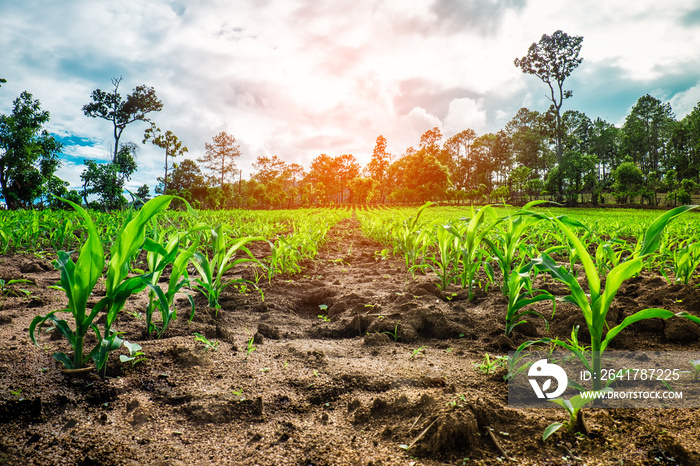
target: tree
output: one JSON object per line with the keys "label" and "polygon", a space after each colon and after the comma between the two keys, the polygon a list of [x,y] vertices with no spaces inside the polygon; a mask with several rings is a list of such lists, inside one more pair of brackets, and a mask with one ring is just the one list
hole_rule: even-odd
{"label": "tree", "polygon": [[81,179],[83,182],[83,198],[86,205],[88,204],[88,195],[93,194],[98,195],[99,203],[103,209],[108,210],[118,209],[122,207],[126,204],[126,200],[122,194],[124,184],[124,180],[120,173],[118,164],[112,163],[105,163],[99,164],[93,160],[85,160],[86,169],[81,174]]}
{"label": "tree", "polygon": [[619,159],[620,147],[620,129],[600,118],[597,118],[593,123],[590,146],[590,150],[597,158],[599,165],[599,172],[602,177],[602,182],[606,181],[612,169],[622,163]]}
{"label": "tree", "polygon": [[144,135],[143,143],[145,144],[149,140],[158,147],[165,150],[165,162],[164,167],[165,171],[163,179],[164,186],[163,188],[163,192],[167,192],[168,171],[169,166],[168,161],[168,157],[173,158],[188,152],[188,148],[182,145],[182,142],[178,139],[176,135],[169,130],[163,134],[161,130],[156,125],[152,123],[150,128],[147,129]]}
{"label": "tree", "polygon": [[110,92],[106,92],[99,89],[94,90],[91,95],[92,101],[81,108],[87,117],[100,118],[109,121],[113,124],[114,147],[113,151],[113,161],[115,161],[120,147],[119,142],[123,132],[128,124],[138,121],[151,122],[147,115],[148,113],[160,111],[163,106],[162,102],[158,99],[153,88],[145,85],[137,86],[132,94],[128,95],[124,100],[118,92],[122,77],[111,79],[114,89]]}
{"label": "tree", "polygon": [[13,112],[9,115],[0,115],[0,191],[8,207],[12,209],[32,206],[35,200],[41,196],[47,182],[51,180],[60,163],[57,155],[63,146],[42,127],[50,120],[49,112],[41,109],[39,100],[35,100],[31,94],[25,91],[13,102]]}
{"label": "tree", "polygon": [[436,200],[444,197],[449,184],[449,177],[448,170],[433,156],[426,154],[425,150],[421,149],[394,162],[390,169],[390,177],[395,178],[397,189],[390,195],[394,200],[424,202],[431,199]]}
{"label": "tree", "polygon": [[370,178],[362,178],[358,177],[348,181],[348,187],[351,193],[352,202],[358,204],[364,204],[371,201],[374,193],[373,192],[377,185],[377,181]]}
{"label": "tree", "polygon": [[[547,98],[551,101],[555,111],[556,119],[556,143],[557,163],[561,164],[563,155],[561,114],[560,110],[564,100],[572,96],[572,91],[563,89],[564,81],[582,61],[578,56],[580,52],[583,36],[570,36],[559,29],[550,36],[544,34],[538,43],[532,43],[525,57],[515,59],[513,63],[525,73],[534,75],[549,86],[550,94]],[[561,195],[561,185],[559,191]]]}
{"label": "tree", "polygon": [[473,144],[477,137],[476,132],[471,129],[467,129],[447,139],[443,147],[444,151],[450,159],[452,163],[447,168],[452,168],[451,173],[451,179],[458,190],[476,189],[476,181],[475,170],[476,164],[474,158]]}
{"label": "tree", "polygon": [[[334,163],[334,159],[326,154],[321,154],[313,159],[311,163],[310,169],[307,175],[306,180],[312,184],[316,190],[315,195],[316,203],[325,204],[331,196],[335,195],[338,186],[336,168]],[[317,186],[322,183],[322,190]]]}
{"label": "tree", "polygon": [[698,105],[675,126],[672,137],[673,159],[670,164],[677,170],[678,174],[681,179],[697,179],[700,174],[700,105]]}
{"label": "tree", "polygon": [[526,108],[521,108],[506,126],[505,131],[510,136],[515,160],[521,164],[535,171],[538,176],[544,176],[552,165],[551,152],[547,144],[548,132],[546,121],[543,115],[536,111],[531,111]]}
{"label": "tree", "polygon": [[387,144],[387,140],[381,135],[377,137],[376,142],[370,162],[366,166],[364,170],[365,174],[375,181],[381,198],[381,202],[385,202],[389,187],[388,184],[387,174],[391,161],[392,155],[386,152]]}
{"label": "tree", "polygon": [[639,99],[625,120],[622,130],[622,148],[625,154],[631,157],[634,162],[638,164],[643,173],[659,169],[669,169],[669,159],[667,150],[670,146],[673,130],[676,122],[670,104],[662,102],[658,99],[647,94]]}
{"label": "tree", "polygon": [[620,205],[629,201],[633,201],[633,199],[642,186],[644,179],[642,172],[638,166],[632,162],[624,162],[617,167],[613,173],[613,176],[615,180],[614,186],[615,194]]}
{"label": "tree", "polygon": [[360,167],[353,155],[349,154],[344,154],[333,158],[333,164],[336,171],[339,184],[340,196],[340,203],[344,203],[344,192],[348,182],[359,175]]}
{"label": "tree", "polygon": [[232,179],[237,172],[236,165],[236,158],[241,156],[240,148],[236,143],[235,136],[222,132],[212,138],[212,143],[205,143],[205,154],[202,158],[198,158],[197,161],[203,164],[205,168],[214,172],[219,176],[221,189],[223,189],[226,178]]}
{"label": "tree", "polygon": [[136,196],[138,197],[145,202],[149,201],[150,193],[150,189],[148,185],[144,184],[137,189]]}
{"label": "tree", "polygon": [[7,79],[1,78],[0,78],[0,86],[1,88],[1,84],[8,82],[5,80]]}

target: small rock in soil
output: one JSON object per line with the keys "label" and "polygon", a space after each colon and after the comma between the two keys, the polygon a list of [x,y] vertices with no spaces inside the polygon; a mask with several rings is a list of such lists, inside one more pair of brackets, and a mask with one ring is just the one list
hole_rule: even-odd
{"label": "small rock in soil", "polygon": [[263,322],[259,322],[258,327],[257,333],[264,337],[276,340],[280,338],[280,331],[278,327],[274,325]]}
{"label": "small rock in soil", "polygon": [[381,333],[367,333],[364,338],[364,345],[369,346],[378,346],[387,345],[391,343],[391,339],[387,334]]}

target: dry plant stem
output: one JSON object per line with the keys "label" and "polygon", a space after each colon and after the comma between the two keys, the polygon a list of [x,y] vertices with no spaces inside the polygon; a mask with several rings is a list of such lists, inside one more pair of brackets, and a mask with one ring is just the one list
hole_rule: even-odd
{"label": "dry plant stem", "polygon": [[512,459],[500,444],[500,443],[493,433],[490,427],[486,427],[486,430],[491,440],[496,447],[499,453],[499,455],[509,461],[512,460]]}
{"label": "dry plant stem", "polygon": [[577,414],[576,427],[576,431],[582,433],[587,436],[590,436],[590,429],[584,417],[584,410],[580,409]]}
{"label": "dry plant stem", "polygon": [[431,422],[407,447],[406,450],[410,450],[428,431],[437,421],[439,419],[437,418]]}

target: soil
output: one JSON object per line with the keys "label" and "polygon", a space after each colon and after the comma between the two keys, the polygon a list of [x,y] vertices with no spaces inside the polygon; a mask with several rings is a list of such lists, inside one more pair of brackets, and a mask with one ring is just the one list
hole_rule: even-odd
{"label": "soil", "polygon": [[[208,308],[206,298],[194,294],[197,310],[192,322],[188,322],[189,304],[184,295],[176,300],[179,316],[160,341],[145,334],[143,316],[147,300],[145,293],[128,301],[115,326],[129,342],[139,342],[148,359],[134,364],[120,362],[117,353],[127,354],[124,347],[111,355],[106,380],[92,371],[78,376],[63,374],[51,353],[69,349],[56,333],[41,331],[38,348],[29,341],[28,327],[33,317],[66,306],[65,294],[50,287],[60,279],[50,262],[53,254],[0,256],[0,279],[31,279],[35,284],[11,285],[20,295],[0,297],[0,463],[18,465],[182,465],[205,464],[266,465],[383,465],[502,464],[571,465],[620,464],[700,464],[700,424],[697,409],[675,410],[635,409],[586,410],[586,421],[592,435],[570,435],[562,429],[543,443],[542,433],[549,424],[566,420],[563,410],[517,410],[508,407],[504,370],[487,376],[473,369],[487,353],[502,356],[524,341],[543,336],[568,337],[580,311],[571,305],[559,303],[548,332],[541,319],[516,328],[513,338],[504,337],[505,300],[497,288],[479,292],[471,303],[462,289],[438,290],[435,275],[409,275],[401,258],[383,257],[378,252],[387,247],[365,238],[355,217],[336,224],[315,260],[306,262],[300,275],[276,277],[261,284],[265,301],[255,290],[243,294],[231,286],[223,293],[219,313]],[[667,284],[662,278],[645,273],[622,286],[610,315],[615,322],[647,306],[700,314],[700,288]],[[671,319],[649,321],[625,330],[615,341],[615,349],[700,351],[698,327]],[[214,351],[192,337],[196,331],[219,344]],[[551,292],[564,296],[564,288],[549,281]],[[551,312],[551,303],[538,303],[544,313]],[[237,276],[251,276],[250,270],[236,270]]]}

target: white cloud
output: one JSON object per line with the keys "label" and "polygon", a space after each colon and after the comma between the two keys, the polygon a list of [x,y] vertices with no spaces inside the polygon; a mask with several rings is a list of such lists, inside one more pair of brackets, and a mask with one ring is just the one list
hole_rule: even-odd
{"label": "white cloud", "polygon": [[680,119],[692,112],[692,111],[700,102],[700,81],[696,85],[684,91],[677,93],[671,97],[670,102],[672,108],[677,118]]}
{"label": "white cloud", "polygon": [[445,136],[450,136],[458,133],[466,129],[473,129],[476,133],[481,133],[485,131],[487,127],[487,116],[483,104],[483,99],[476,100],[468,98],[453,99],[449,105],[449,110],[444,122],[445,132]]}

